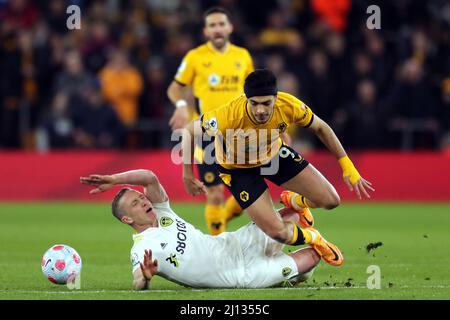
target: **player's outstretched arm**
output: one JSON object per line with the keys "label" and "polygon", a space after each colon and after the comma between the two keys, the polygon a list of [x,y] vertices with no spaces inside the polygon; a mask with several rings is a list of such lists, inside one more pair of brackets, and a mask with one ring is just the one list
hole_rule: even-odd
{"label": "player's outstretched arm", "polygon": [[195,178],[193,166],[194,164],[195,136],[202,133],[200,120],[196,119],[186,126],[183,132],[182,141],[182,149],[183,171],[183,182],[186,190],[188,194],[196,196],[196,195],[207,194],[206,188],[202,182]]}
{"label": "player's outstretched arm", "polygon": [[170,85],[167,90],[167,95],[168,97],[176,108],[175,109],[172,116],[169,121],[169,124],[172,130],[181,129],[187,125],[189,121],[189,107],[187,102],[184,98],[185,95],[184,90],[185,88],[180,84],[174,80]]}
{"label": "player's outstretched arm", "polygon": [[144,255],[144,259],[143,263],[140,263],[140,268],[134,272],[133,287],[134,290],[146,290],[150,288],[151,280],[153,276],[157,273],[158,267],[158,261],[152,259],[152,252],[149,248],[149,250],[145,250]]}
{"label": "player's outstretched arm", "polygon": [[106,191],[117,185],[136,185],[143,186],[145,194],[152,203],[159,203],[167,201],[168,197],[163,187],[156,176],[151,170],[140,169],[109,175],[92,174],[87,177],[80,177],[80,183],[97,187],[90,191],[91,194],[94,194]]}
{"label": "player's outstretched arm", "polygon": [[361,176],[346,153],[339,140],[330,126],[316,115],[315,116],[309,128],[313,131],[329,150],[331,152],[336,156],[343,171],[343,179],[350,191],[354,191],[359,199],[361,199],[361,193],[370,198],[369,190],[373,192],[376,190],[372,187],[372,183],[361,177]]}

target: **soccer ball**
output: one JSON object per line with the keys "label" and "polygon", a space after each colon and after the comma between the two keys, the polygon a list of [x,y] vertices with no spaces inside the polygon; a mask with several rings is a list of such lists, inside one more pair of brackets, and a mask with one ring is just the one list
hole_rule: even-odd
{"label": "soccer ball", "polygon": [[80,255],[74,249],[69,246],[61,244],[57,244],[47,250],[43,256],[41,264],[43,274],[48,280],[56,284],[66,284],[72,282],[81,274],[82,262]]}

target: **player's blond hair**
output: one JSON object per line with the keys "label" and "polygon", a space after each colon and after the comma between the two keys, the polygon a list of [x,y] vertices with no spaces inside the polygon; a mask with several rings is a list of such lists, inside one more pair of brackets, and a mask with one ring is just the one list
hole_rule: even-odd
{"label": "player's blond hair", "polygon": [[115,196],[112,201],[112,214],[120,221],[121,221],[122,217],[126,215],[126,213],[122,210],[119,207],[119,203],[124,194],[128,191],[132,190],[131,188],[125,187],[119,190]]}

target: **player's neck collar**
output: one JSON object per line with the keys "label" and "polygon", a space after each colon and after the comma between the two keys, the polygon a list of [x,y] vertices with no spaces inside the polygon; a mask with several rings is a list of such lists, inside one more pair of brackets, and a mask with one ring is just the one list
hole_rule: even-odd
{"label": "player's neck collar", "polygon": [[225,50],[223,52],[214,47],[214,46],[209,40],[206,44],[209,49],[216,53],[221,54],[225,54],[229,52],[231,45],[230,41],[225,44]]}

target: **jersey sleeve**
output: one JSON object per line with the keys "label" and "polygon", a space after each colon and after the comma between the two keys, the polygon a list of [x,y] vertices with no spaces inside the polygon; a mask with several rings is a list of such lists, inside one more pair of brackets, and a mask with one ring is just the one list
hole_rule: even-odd
{"label": "jersey sleeve", "polygon": [[292,99],[293,107],[293,117],[294,123],[304,127],[309,127],[314,119],[314,115],[311,109],[302,101],[292,96],[291,99]]}
{"label": "jersey sleeve", "polygon": [[189,51],[183,59],[179,67],[175,76],[175,81],[176,81],[181,84],[186,85],[192,85],[195,75],[195,55],[193,51]]}
{"label": "jersey sleeve", "polygon": [[226,108],[219,108],[217,110],[205,113],[201,115],[201,121],[202,131],[207,133],[210,136],[216,136],[221,133],[222,133],[224,129],[228,128],[232,128],[230,122],[227,118],[227,112]]}

